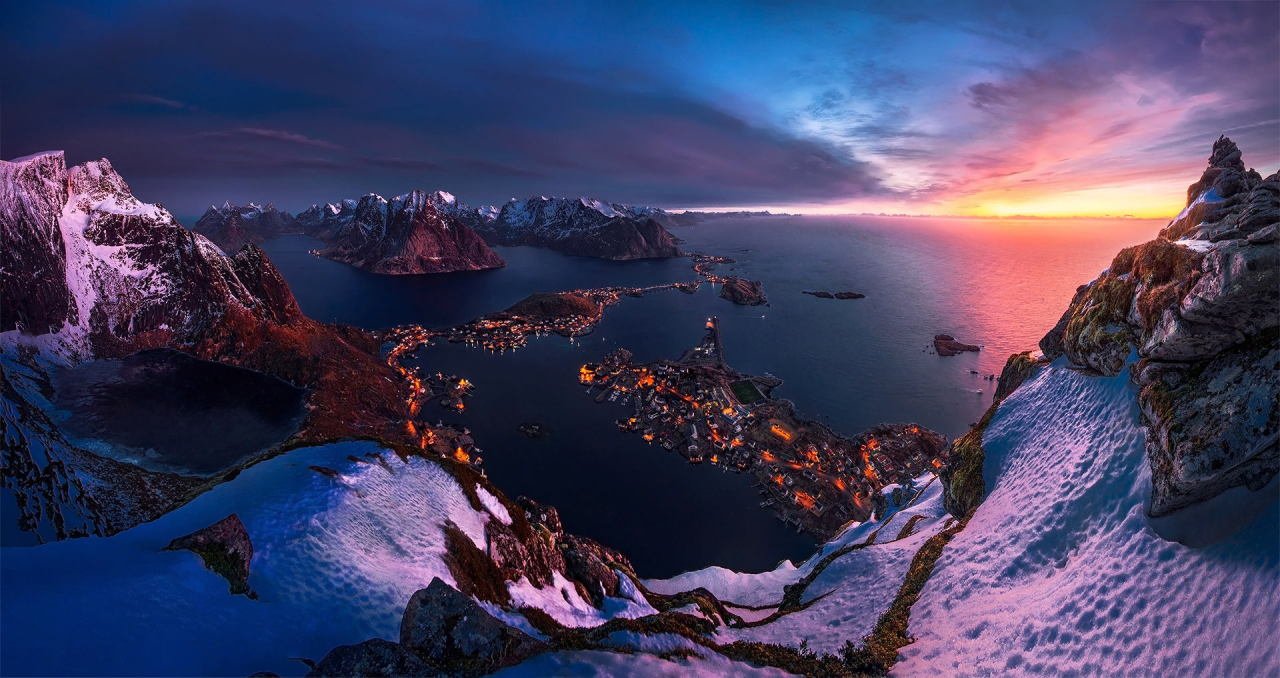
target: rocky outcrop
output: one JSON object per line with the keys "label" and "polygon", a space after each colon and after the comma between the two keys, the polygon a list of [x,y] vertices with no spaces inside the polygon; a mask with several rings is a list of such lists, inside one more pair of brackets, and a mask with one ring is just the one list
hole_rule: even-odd
{"label": "rocky outcrop", "polygon": [[587,198],[574,199],[537,197],[522,201],[514,200],[506,204],[494,220],[478,227],[479,232],[490,243],[504,245],[527,245],[545,247],[569,254],[615,260],[676,257],[681,255],[677,241],[656,217],[667,214],[654,208],[610,204]]}
{"label": "rocky outcrop", "polygon": [[251,203],[245,206],[233,206],[229,202],[220,207],[210,206],[194,225],[193,230],[206,236],[225,252],[233,253],[246,244],[260,244],[266,240],[280,235],[301,232],[301,228],[293,215],[277,209],[273,205],[261,206]]}
{"label": "rocky outcrop", "polygon": [[953,442],[944,457],[939,477],[943,485],[943,503],[946,510],[957,518],[966,519],[981,503],[985,495],[985,480],[983,472],[985,457],[982,440],[987,425],[1002,401],[1035,373],[1036,368],[1046,362],[1032,357],[1029,351],[1010,356],[1000,375],[992,404],[977,424],[967,433]]}
{"label": "rocky outcrop", "polygon": [[[349,209],[345,205],[335,214],[329,210],[338,225],[320,255],[377,273],[399,275],[481,270],[501,267],[506,264],[471,228],[445,206],[454,204],[450,195],[440,192],[430,193],[416,190],[389,201],[375,194],[367,195]],[[304,213],[304,222],[309,223],[310,216]],[[320,230],[327,233],[330,227],[322,226]]]}
{"label": "rocky outcrop", "polygon": [[174,539],[166,546],[164,550],[189,550],[200,556],[205,567],[229,581],[231,594],[243,594],[251,598],[258,598],[248,585],[250,565],[253,553],[252,541],[238,515],[233,513],[220,521],[190,534]]}
{"label": "rocky outcrop", "polygon": [[1151,242],[1122,250],[1102,276],[1079,289],[1058,324],[1040,343],[1047,357],[1066,356],[1071,362],[1103,374],[1116,374],[1136,355],[1131,374],[1138,387],[1153,483],[1150,513],[1158,517],[1240,486],[1258,490],[1280,471],[1279,415],[1280,379],[1277,332],[1280,327],[1280,247],[1275,240],[1280,218],[1280,174],[1262,178],[1256,171],[1246,170],[1236,145],[1224,136],[1215,143],[1204,175],[1189,187],[1187,207]]}
{"label": "rocky outcrop", "polygon": [[762,283],[734,276],[729,276],[722,279],[722,287],[718,296],[739,305],[767,305],[767,300]]}
{"label": "rocky outcrop", "polygon": [[415,592],[405,608],[400,625],[399,643],[378,639],[336,648],[316,664],[308,676],[480,676],[520,662],[549,648],[546,644],[498,620],[468,596],[434,577],[428,587]]}
{"label": "rocky outcrop", "polygon": [[977,352],[981,350],[980,346],[960,342],[956,340],[950,334],[938,334],[933,338],[933,342],[935,350],[939,356],[953,356],[958,355],[963,352]]}
{"label": "rocky outcrop", "polygon": [[308,672],[307,676],[315,678],[398,678],[402,676],[431,676],[438,675],[437,671],[412,652],[398,643],[378,638],[374,638],[355,645],[340,646],[332,650]]}
{"label": "rocky outcrop", "polygon": [[469,597],[435,578],[428,587],[414,593],[404,611],[400,628],[400,644],[430,664],[455,673],[479,675],[516,663],[545,649],[544,644],[494,618]]}

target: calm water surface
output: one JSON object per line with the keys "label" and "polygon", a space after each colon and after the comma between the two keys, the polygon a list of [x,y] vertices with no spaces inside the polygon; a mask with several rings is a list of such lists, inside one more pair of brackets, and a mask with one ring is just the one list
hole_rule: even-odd
{"label": "calm water surface", "polygon": [[[755,570],[772,568],[780,558],[805,558],[814,545],[760,508],[750,477],[684,463],[678,456],[617,431],[612,422],[628,410],[618,405],[594,403],[576,383],[576,367],[622,345],[644,360],[675,356],[700,338],[705,316],[719,315],[728,361],[742,372],[775,374],[786,382],[776,393],[794,401],[802,412],[850,435],[880,422],[917,422],[955,437],[989,406],[993,384],[969,372],[998,373],[1009,353],[1031,349],[1058,318],[1077,286],[1097,276],[1121,247],[1151,239],[1162,224],[1142,221],[1003,221],[814,217],[722,220],[675,230],[688,250],[727,255],[738,261],[720,270],[763,281],[771,303],[766,307],[737,307],[721,299],[707,284],[694,296],[669,291],[624,301],[610,309],[595,333],[575,341],[547,336],[514,353],[499,355],[443,343],[419,354],[422,368],[466,375],[479,386],[465,413],[451,416],[434,409],[427,414],[471,429],[484,452],[488,473],[507,493],[527,495],[558,507],[568,530],[599,539],[631,556],[643,576],[662,576],[712,564]],[[537,248],[497,248],[509,265],[497,271],[437,276],[380,277],[307,254],[317,241],[294,235],[269,242],[265,248],[290,282],[305,312],[317,318],[374,328],[409,322],[435,326],[452,325],[507,306],[530,293],[620,284],[637,285],[693,279],[688,260],[617,263],[562,255]],[[981,353],[944,358],[931,354],[931,336],[942,331],[985,347]],[[801,294],[803,289],[854,290],[868,295],[862,300],[824,300]],[[547,438],[528,440],[516,428],[522,421],[538,421],[552,429]]]}

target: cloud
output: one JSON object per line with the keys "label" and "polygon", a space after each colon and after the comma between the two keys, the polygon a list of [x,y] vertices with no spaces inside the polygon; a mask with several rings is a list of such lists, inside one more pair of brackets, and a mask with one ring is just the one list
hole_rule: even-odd
{"label": "cloud", "polygon": [[173,99],[160,96],[145,94],[133,94],[127,96],[126,99],[134,102],[156,106],[172,110],[196,112],[200,109],[196,106]]}
{"label": "cloud", "polygon": [[[1253,161],[1280,161],[1280,84],[1275,77],[1277,5],[973,5],[940,3],[903,9],[820,6],[781,9],[756,5],[711,20],[680,5],[653,4],[642,11],[610,5],[525,8],[443,2],[431,5],[342,7],[321,3],[305,14],[255,1],[156,4],[125,1],[108,13],[66,12],[20,2],[0,7],[0,22],[10,40],[0,41],[0,61],[17,64],[38,58],[42,67],[2,73],[7,103],[0,127],[9,155],[61,146],[74,158],[110,156],[140,189],[182,209],[159,190],[183,181],[194,205],[246,197],[299,204],[354,195],[440,186],[476,203],[529,194],[597,194],[614,200],[686,206],[911,201],[974,202],[1012,187],[1055,191],[1092,182],[1136,181],[1200,164],[1207,142],[1229,128]],[[120,81],[133,83],[129,106],[121,106]],[[617,41],[618,27],[645,39]]]}
{"label": "cloud", "polygon": [[286,130],[257,127],[239,127],[228,130],[203,132],[202,137],[238,140],[251,140],[279,142],[293,145],[332,150],[338,150],[343,148],[336,144],[299,133]]}

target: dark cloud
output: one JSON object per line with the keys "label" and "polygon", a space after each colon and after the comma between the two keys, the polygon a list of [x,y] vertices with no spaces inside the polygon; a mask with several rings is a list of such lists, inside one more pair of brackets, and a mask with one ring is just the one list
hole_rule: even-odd
{"label": "dark cloud", "polygon": [[710,8],[700,22],[682,5],[523,5],[397,2],[359,6],[247,2],[6,3],[0,10],[0,87],[5,93],[0,155],[11,157],[50,147],[66,148],[72,161],[108,155],[142,193],[182,211],[225,199],[268,201],[293,207],[374,191],[393,194],[415,187],[448,189],[474,203],[532,194],[596,194],[609,199],[683,206],[841,202],[862,198],[888,199],[969,190],[986,181],[1054,170],[1053,180],[1069,174],[1054,163],[1102,164],[1127,177],[1136,156],[1152,153],[1151,171],[1165,171],[1172,156],[1200,158],[1207,137],[1231,128],[1267,162],[1280,157],[1280,81],[1276,78],[1280,11],[1274,3],[1122,5],[1067,3],[911,3],[909,7],[770,6]]}

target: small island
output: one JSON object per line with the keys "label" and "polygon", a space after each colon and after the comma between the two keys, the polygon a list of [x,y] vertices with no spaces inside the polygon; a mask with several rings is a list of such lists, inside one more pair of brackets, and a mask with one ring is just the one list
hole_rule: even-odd
{"label": "small island", "polygon": [[946,357],[958,355],[963,352],[979,352],[982,348],[977,345],[963,343],[956,340],[950,334],[939,334],[934,337],[933,342],[937,355]]}
{"label": "small island", "polygon": [[865,298],[866,295],[858,292],[850,291],[842,291],[834,292],[823,290],[803,290],[802,294],[813,296],[818,298],[846,300],[859,299]]}
{"label": "small island", "polygon": [[537,422],[523,422],[518,426],[518,430],[528,438],[533,439],[546,437],[550,432],[545,425]]}
{"label": "small island", "polygon": [[733,276],[719,278],[723,284],[719,296],[735,304],[753,306],[767,304],[767,299],[761,282]]}

